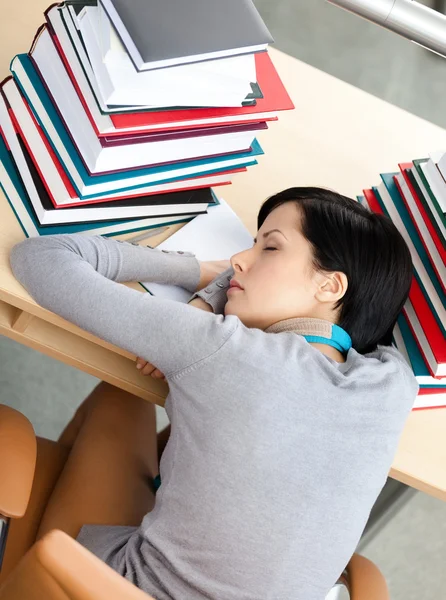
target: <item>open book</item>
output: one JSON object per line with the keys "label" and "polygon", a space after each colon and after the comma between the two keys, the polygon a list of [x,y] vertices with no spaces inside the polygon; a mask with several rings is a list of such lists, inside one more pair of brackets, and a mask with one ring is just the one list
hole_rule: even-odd
{"label": "open book", "polygon": [[[233,255],[246,249],[253,245],[253,238],[240,219],[224,200],[220,199],[220,205],[210,207],[207,214],[199,215],[166,240],[157,246],[160,250],[181,250],[194,253],[199,261],[220,260],[227,260]],[[192,294],[180,287],[149,282],[141,282],[142,286],[153,295],[167,298],[187,303]]]}

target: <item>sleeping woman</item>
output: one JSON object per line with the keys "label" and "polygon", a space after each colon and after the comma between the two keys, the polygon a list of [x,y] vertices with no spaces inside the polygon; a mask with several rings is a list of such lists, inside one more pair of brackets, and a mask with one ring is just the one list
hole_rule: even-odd
{"label": "sleeping woman", "polygon": [[[157,600],[323,600],[342,573],[355,550],[376,499],[386,481],[403,427],[418,392],[417,380],[399,352],[392,345],[392,330],[409,293],[413,271],[410,252],[389,218],[372,213],[353,200],[325,189],[296,187],[278,193],[263,204],[258,215],[258,230],[252,246],[220,263],[200,262],[186,249],[170,253],[98,236],[60,235],[25,240],[12,249],[11,264],[16,277],[40,305],[97,336],[138,356],[142,372],[165,378],[169,388],[165,406],[172,426],[160,463],[161,484],[156,493],[153,482],[159,470],[154,406],[137,397],[102,382],[83,403],[60,439],[72,450],[44,514],[39,536],[55,528],[65,530],[114,569]],[[189,304],[160,299],[119,284],[134,281],[151,281],[182,286],[192,294]]]}

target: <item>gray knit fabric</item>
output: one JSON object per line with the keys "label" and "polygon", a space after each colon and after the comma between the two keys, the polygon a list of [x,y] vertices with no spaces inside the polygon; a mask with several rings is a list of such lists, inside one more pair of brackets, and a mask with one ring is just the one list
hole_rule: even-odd
{"label": "gray knit fabric", "polygon": [[[418,391],[416,380],[399,352],[387,346],[365,356],[350,349],[345,363],[336,363],[292,331],[270,333],[245,327],[236,316],[214,315],[189,305],[156,298],[118,284],[129,280],[175,283],[194,293],[199,280],[199,264],[193,255],[162,252],[96,236],[71,235],[29,239],[13,248],[10,261],[15,275],[39,304],[98,336],[150,361],[167,375],[170,392],[165,404],[173,429],[161,463],[162,482],[153,511],[145,516],[139,528],[92,526],[83,527],[78,540],[132,582],[158,600],[323,600],[353,554],[374,502],[386,480],[403,426]],[[228,271],[199,294],[221,306],[225,293],[223,285]]]}

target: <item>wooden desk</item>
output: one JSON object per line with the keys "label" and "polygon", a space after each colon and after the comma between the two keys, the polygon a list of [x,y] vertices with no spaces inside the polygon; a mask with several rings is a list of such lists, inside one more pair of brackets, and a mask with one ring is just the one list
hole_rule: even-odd
{"label": "wooden desk", "polygon": [[[258,136],[266,154],[247,174],[238,175],[233,185],[219,190],[254,235],[256,230],[256,214],[261,203],[268,195],[290,186],[309,185],[325,186],[354,198],[364,188],[379,182],[379,172],[396,171],[398,162],[425,156],[429,151],[446,148],[446,131],[353,87],[278,51],[271,50],[271,55],[296,106],[296,111],[281,115],[278,123],[271,124],[270,129]],[[8,259],[10,248],[24,237],[5,198],[0,197],[0,333],[155,403],[162,404],[168,389],[164,383],[140,376],[135,369],[133,357],[126,352],[100,340],[38,306],[15,280],[10,269]],[[446,501],[446,410],[414,412],[408,420],[391,473],[394,478]],[[42,15],[48,0],[33,0],[8,4],[0,24],[0,77],[7,76],[10,60],[15,53],[27,51],[36,29],[43,21]],[[181,226],[176,225],[163,235],[150,239],[156,245]],[[132,287],[143,289],[136,283]]]}

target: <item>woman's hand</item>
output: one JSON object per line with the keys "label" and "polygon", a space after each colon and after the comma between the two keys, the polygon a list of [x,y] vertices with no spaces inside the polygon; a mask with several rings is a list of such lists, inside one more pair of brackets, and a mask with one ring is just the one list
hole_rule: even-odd
{"label": "woman's hand", "polygon": [[[150,375],[156,379],[162,379],[166,382],[166,378],[162,372],[150,363],[139,357],[137,357],[136,362],[136,368],[140,371],[142,375]],[[212,307],[208,304],[201,298],[196,298],[189,302],[189,304],[196,307],[208,312],[213,312]],[[221,273],[222,272],[227,269],[222,269]]]}
{"label": "woman's hand", "polygon": [[166,381],[164,374],[152,364],[137,356],[136,363],[136,368],[140,371],[142,375],[150,375],[156,379],[162,379]]}
{"label": "woman's hand", "polygon": [[230,260],[222,260],[220,261],[199,261],[200,267],[200,278],[197,290],[200,290],[206,287],[219,275],[228,269],[231,265]]}

